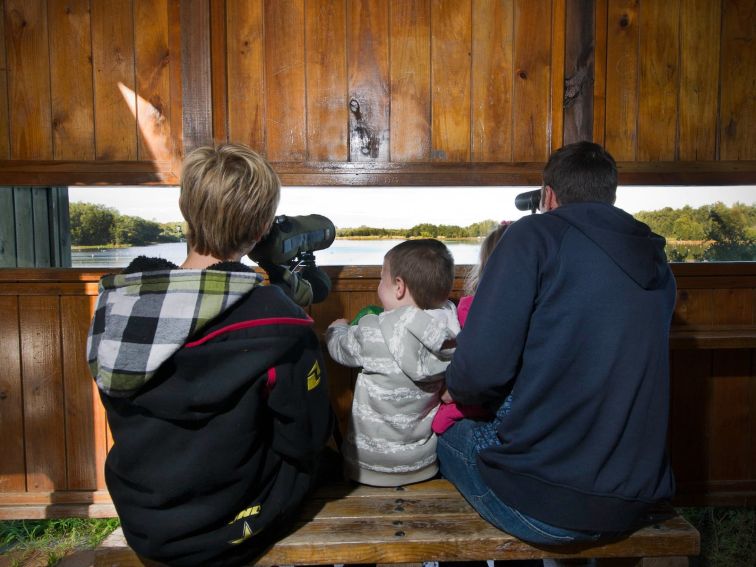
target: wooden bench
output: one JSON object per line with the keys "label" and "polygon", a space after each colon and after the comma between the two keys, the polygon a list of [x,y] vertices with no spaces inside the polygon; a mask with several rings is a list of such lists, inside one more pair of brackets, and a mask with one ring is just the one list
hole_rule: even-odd
{"label": "wooden bench", "polygon": [[[598,545],[543,549],[529,545],[492,527],[478,515],[447,480],[433,480],[397,488],[377,488],[339,483],[322,487],[306,503],[292,532],[272,547],[256,564],[263,566],[373,563],[382,564],[401,564],[428,561],[459,561],[552,558],[601,558],[599,565],[635,566],[642,565],[687,565],[687,557],[699,554],[699,532],[671,509],[661,510],[659,521],[623,539]],[[119,529],[96,550],[95,566],[139,567],[143,564],[125,542]],[[652,563],[641,558],[670,558]]]}

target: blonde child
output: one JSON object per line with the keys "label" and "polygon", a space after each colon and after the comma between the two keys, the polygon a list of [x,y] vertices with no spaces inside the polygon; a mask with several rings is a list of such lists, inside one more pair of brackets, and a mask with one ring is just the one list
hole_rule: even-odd
{"label": "blonde child", "polygon": [[279,199],[279,179],[266,160],[243,145],[198,148],[184,161],[179,204],[188,226],[189,255],[180,267],[160,258],[137,257],[122,273],[105,276],[100,283],[100,293],[88,341],[88,357],[115,442],[105,464],[105,478],[128,543],[140,556],[169,565],[229,565],[249,563],[290,527],[293,516],[314,482],[319,455],[330,435],[332,420],[319,345],[310,318],[275,286],[263,286],[261,277],[239,261],[270,229]]}
{"label": "blonde child", "polygon": [[[473,267],[468,275],[465,287],[466,295],[462,296],[458,303],[457,310],[460,326],[463,327],[472,303],[473,298],[485,266],[500,238],[510,225],[510,221],[503,221],[488,234],[481,244],[478,264]],[[447,392],[442,397],[442,403],[437,412],[432,423],[433,432],[440,436],[455,422],[463,418],[490,418],[492,413],[480,406],[463,406],[452,401]]]}
{"label": "blonde child", "polygon": [[362,368],[355,385],[351,417],[342,447],[347,477],[361,483],[377,486],[396,486],[425,480],[437,475],[436,438],[431,429],[431,423],[439,404],[445,370],[453,350],[445,348],[445,343],[456,337],[460,329],[454,304],[447,300],[454,280],[454,260],[444,244],[434,239],[408,240],[391,249],[385,256],[377,293],[385,311],[379,314],[366,314],[353,326],[344,319],[335,320],[326,334],[328,350],[334,360],[347,366]]}

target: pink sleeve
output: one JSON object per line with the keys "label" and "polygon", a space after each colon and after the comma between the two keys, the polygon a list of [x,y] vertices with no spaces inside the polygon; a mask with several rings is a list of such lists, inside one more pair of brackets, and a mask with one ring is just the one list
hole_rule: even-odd
{"label": "pink sleeve", "polygon": [[464,327],[465,322],[471,306],[472,302],[474,296],[470,295],[461,297],[458,303],[457,309],[458,319],[461,327]]}

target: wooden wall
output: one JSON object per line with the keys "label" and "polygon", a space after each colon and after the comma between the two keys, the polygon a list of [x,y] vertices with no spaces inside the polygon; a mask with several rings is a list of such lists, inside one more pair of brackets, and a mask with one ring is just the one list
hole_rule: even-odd
{"label": "wooden wall", "polygon": [[[82,515],[105,516],[114,514],[104,483],[103,463],[111,441],[101,403],[86,364],[85,339],[101,273],[85,270],[0,270],[0,437],[3,441],[0,463],[0,519]],[[676,504],[756,505],[756,396],[756,264],[686,265],[673,266],[679,289],[671,347],[672,369],[671,455],[679,486]],[[379,267],[328,267],[334,290],[325,302],[311,308],[319,333],[336,317],[352,318],[363,305],[378,302],[375,290],[380,277]],[[332,399],[342,425],[350,408],[354,371],[340,367],[326,356]],[[460,293],[464,274],[460,268],[454,294]]]}
{"label": "wooden wall", "polygon": [[622,183],[756,183],[756,17],[753,0],[192,0],[4,0],[0,32],[0,166],[0,184],[176,183],[181,155],[198,144],[227,141],[244,142],[266,154],[289,185],[476,185],[539,184],[543,161],[563,143],[589,138],[604,144],[619,159]]}

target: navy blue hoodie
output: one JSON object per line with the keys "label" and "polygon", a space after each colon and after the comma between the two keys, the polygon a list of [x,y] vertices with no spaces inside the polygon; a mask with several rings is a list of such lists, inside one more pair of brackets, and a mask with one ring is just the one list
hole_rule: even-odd
{"label": "navy blue hoodie", "polygon": [[478,430],[479,464],[483,479],[503,502],[536,519],[562,528],[604,532],[626,531],[636,527],[649,507],[674,495],[674,482],[666,450],[669,392],[668,334],[675,301],[675,283],[664,253],[664,239],[617,207],[600,203],[575,203],[562,206],[548,213],[523,218],[508,228],[488,262],[446,377],[448,389],[456,401],[468,404],[498,404],[512,391],[511,412],[497,414],[495,434],[485,435],[486,424]]}

